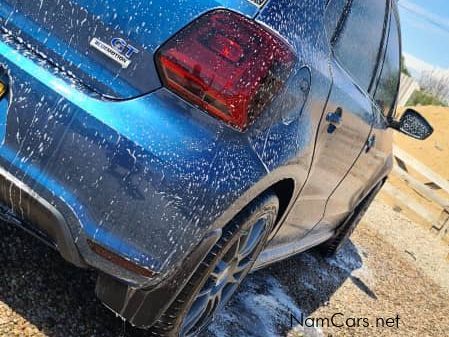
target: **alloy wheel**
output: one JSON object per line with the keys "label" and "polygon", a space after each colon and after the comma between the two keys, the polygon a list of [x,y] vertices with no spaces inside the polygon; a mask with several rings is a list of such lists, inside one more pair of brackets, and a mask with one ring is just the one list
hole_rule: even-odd
{"label": "alloy wheel", "polygon": [[181,336],[188,337],[193,337],[212,320],[213,314],[224,306],[228,301],[246,275],[252,267],[259,242],[263,239],[269,226],[266,218],[260,218],[247,230],[243,232],[233,245],[226,251],[221,259],[216,264],[202,288],[197,295],[184,320],[181,331]]}

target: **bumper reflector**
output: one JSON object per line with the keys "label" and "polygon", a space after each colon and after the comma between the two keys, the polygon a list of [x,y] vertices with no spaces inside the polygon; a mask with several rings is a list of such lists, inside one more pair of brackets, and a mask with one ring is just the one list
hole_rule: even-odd
{"label": "bumper reflector", "polygon": [[5,96],[7,91],[7,87],[4,83],[0,81],[0,100]]}
{"label": "bumper reflector", "polygon": [[89,246],[95,253],[109,261],[127,270],[140,275],[150,278],[155,276],[157,273],[149,269],[136,264],[129,260],[116,254],[116,253],[112,252],[105,248],[90,240],[87,240]]}

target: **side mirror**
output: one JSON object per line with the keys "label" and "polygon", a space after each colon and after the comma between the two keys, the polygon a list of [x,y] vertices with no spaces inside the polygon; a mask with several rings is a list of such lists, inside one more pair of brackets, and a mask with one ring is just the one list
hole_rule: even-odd
{"label": "side mirror", "polygon": [[433,132],[433,128],[425,118],[419,113],[413,109],[407,109],[401,117],[399,121],[390,121],[390,127],[407,135],[420,140],[423,140],[429,137]]}

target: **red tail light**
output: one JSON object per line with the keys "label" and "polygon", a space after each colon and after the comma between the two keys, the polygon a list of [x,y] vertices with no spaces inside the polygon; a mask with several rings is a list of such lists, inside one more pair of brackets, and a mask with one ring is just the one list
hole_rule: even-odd
{"label": "red tail light", "polygon": [[188,101],[199,106],[214,116],[241,130],[245,129],[248,125],[274,97],[289,76],[295,62],[295,57],[289,46],[281,39],[260,25],[236,13],[223,10],[216,10],[201,17],[170,40],[159,50],[156,60],[164,85]]}

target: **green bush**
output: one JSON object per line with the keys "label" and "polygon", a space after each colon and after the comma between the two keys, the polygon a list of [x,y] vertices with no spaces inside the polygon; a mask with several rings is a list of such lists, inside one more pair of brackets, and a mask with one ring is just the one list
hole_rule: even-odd
{"label": "green bush", "polygon": [[419,106],[417,105],[426,106],[430,105],[439,106],[446,106],[448,105],[441,101],[437,98],[432,95],[427,93],[423,91],[415,91],[412,95],[408,101],[406,105],[409,106]]}

